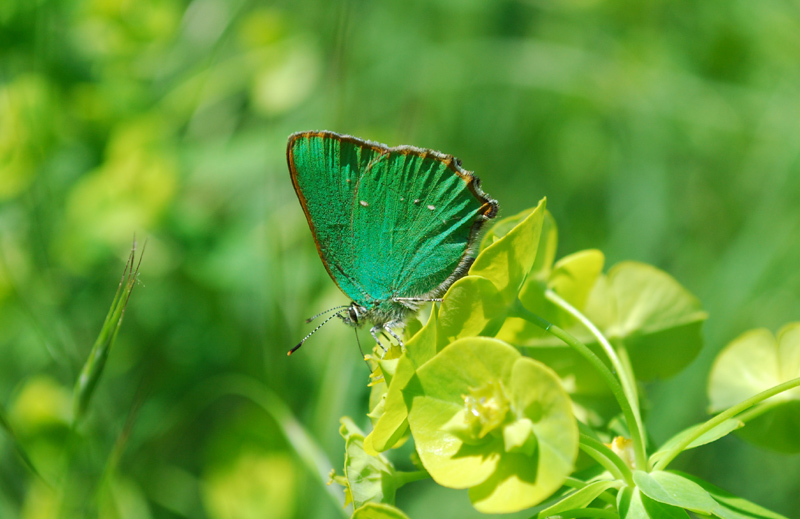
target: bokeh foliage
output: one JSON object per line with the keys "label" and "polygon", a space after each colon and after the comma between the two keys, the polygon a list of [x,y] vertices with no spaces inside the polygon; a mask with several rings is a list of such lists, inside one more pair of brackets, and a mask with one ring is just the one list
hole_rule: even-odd
{"label": "bokeh foliage", "polygon": [[[559,257],[584,248],[603,249],[609,266],[626,259],[650,263],[674,276],[701,300],[709,314],[704,349],[687,372],[646,387],[660,414],[647,417],[648,431],[660,442],[706,414],[702,388],[715,352],[747,329],[776,329],[800,316],[800,163],[800,18],[795,4],[773,0],[717,3],[578,0],[297,1],[255,2],[216,0],[6,0],[0,4],[0,405],[32,459],[46,476],[58,472],[70,417],[70,392],[103,322],[134,233],[149,240],[138,287],[81,432],[74,504],[78,509],[96,493],[103,518],[339,517],[337,509],[290,449],[277,420],[226,375],[246,376],[280,397],[338,468],[344,461],[339,416],[360,416],[368,398],[367,373],[348,330],[331,323],[290,360],[284,352],[307,332],[302,319],[345,300],[329,280],[316,253],[285,166],[285,138],[297,130],[328,129],[393,144],[408,143],[457,155],[478,174],[507,217],[544,197],[559,224]],[[684,456],[677,464],[727,489],[790,516],[800,505],[791,483],[800,479],[798,458],[773,455],[730,437]],[[47,518],[48,491],[29,474],[7,434],[0,434],[0,517]],[[408,485],[397,496],[410,517],[471,517],[466,493]]]}

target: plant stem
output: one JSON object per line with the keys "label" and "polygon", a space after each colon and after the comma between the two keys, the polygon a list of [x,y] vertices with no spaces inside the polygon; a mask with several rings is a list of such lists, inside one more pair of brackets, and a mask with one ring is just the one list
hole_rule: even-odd
{"label": "plant stem", "polygon": [[690,444],[705,433],[726,420],[735,416],[749,409],[755,405],[777,394],[794,388],[800,386],[800,377],[799,377],[773,387],[749,398],[736,405],[731,407],[704,423],[693,432],[693,434],[689,435],[664,454],[662,458],[655,464],[654,470],[664,470],[673,459],[682,452]]}
{"label": "plant stem", "polygon": [[402,486],[408,483],[426,479],[431,477],[427,471],[423,470],[418,470],[420,471],[406,472],[399,471],[395,473],[395,480],[399,483],[398,487]]}
{"label": "plant stem", "polygon": [[[581,490],[589,485],[587,481],[570,476],[564,482],[564,486],[577,490]],[[616,505],[616,498],[607,490],[598,495],[596,499],[599,499],[611,505]],[[614,480],[618,481],[620,486],[624,485],[622,477],[619,477]],[[567,495],[563,495],[552,501],[557,502],[568,496]],[[611,488],[615,490],[615,487]]]}
{"label": "plant stem", "polygon": [[644,439],[631,404],[617,379],[603,361],[586,346],[566,331],[543,318],[527,310],[518,299],[509,310],[509,315],[526,320],[540,327],[549,333],[560,339],[566,344],[574,349],[594,367],[605,381],[621,408],[632,437],[635,453],[636,467],[645,470],[649,467],[644,444]]}
{"label": "plant stem", "polygon": [[579,447],[582,450],[610,472],[616,479],[623,481],[629,486],[633,486],[632,472],[622,459],[616,453],[603,443],[586,435],[581,433]]}
{"label": "plant stem", "polygon": [[643,438],[645,431],[639,408],[639,401],[632,367],[626,354],[623,361],[618,355],[616,350],[598,328],[587,317],[552,290],[548,289],[545,294],[546,298],[578,320],[598,341],[618,375],[624,392],[633,409],[634,417]]}
{"label": "plant stem", "polygon": [[778,407],[783,403],[780,401],[776,401],[772,402],[766,402],[761,405],[758,405],[743,412],[736,418],[741,421],[746,423],[752,420],[776,407]]}

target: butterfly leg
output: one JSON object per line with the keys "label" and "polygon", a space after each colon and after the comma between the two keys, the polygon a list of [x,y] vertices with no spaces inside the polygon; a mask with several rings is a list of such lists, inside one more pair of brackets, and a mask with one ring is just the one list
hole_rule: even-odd
{"label": "butterfly leg", "polygon": [[[379,325],[378,325],[371,327],[370,332],[374,339],[382,349],[383,351],[384,356],[386,352],[387,351],[385,346],[383,344],[378,337],[377,333],[383,331],[383,327]],[[383,354],[382,357],[383,359]]]}
{"label": "butterfly leg", "polygon": [[405,297],[394,297],[392,300],[395,302],[399,303],[406,307],[415,312],[419,309],[421,303],[430,302],[441,302],[443,298],[427,298]]}
{"label": "butterfly leg", "polygon": [[393,331],[391,327],[403,327],[405,323],[395,321],[391,321],[384,324],[383,327],[398,343],[400,346],[402,351],[405,351],[405,347],[403,342],[401,338]]}

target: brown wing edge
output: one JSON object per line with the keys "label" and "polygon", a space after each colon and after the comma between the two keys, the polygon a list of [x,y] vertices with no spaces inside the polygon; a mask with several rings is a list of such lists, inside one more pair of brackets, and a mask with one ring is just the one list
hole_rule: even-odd
{"label": "brown wing edge", "polygon": [[297,176],[297,172],[292,153],[293,146],[296,140],[326,133],[327,132],[298,132],[289,136],[287,144],[287,159],[291,180],[295,191],[305,215],[320,258],[327,272],[338,288],[344,293],[344,289],[339,284],[333,274],[327,260],[324,255],[317,237],[317,233],[308,208],[306,199],[298,185]]}
{"label": "brown wing edge", "polygon": [[320,246],[314,225],[309,213],[306,200],[298,186],[296,169],[291,151],[294,143],[297,139],[314,137],[331,138],[347,142],[382,153],[392,153],[411,154],[423,157],[430,156],[443,163],[466,183],[468,188],[475,198],[482,203],[478,218],[473,224],[466,249],[453,273],[442,283],[428,294],[416,295],[414,297],[432,298],[442,294],[457,280],[466,274],[474,261],[478,237],[485,223],[496,216],[499,210],[499,203],[480,188],[481,181],[473,172],[463,169],[460,160],[451,155],[432,150],[406,145],[391,147],[384,144],[362,139],[346,134],[340,134],[325,130],[295,132],[289,136],[287,146],[287,159],[291,180],[308,222],[319,255],[329,275],[336,285],[344,292],[334,276]]}
{"label": "brown wing edge", "polygon": [[456,268],[450,276],[435,289],[422,297],[423,299],[436,298],[444,294],[454,282],[467,274],[476,258],[480,240],[479,239],[483,226],[487,221],[496,217],[499,211],[499,203],[480,188],[480,179],[471,172],[461,168],[458,160],[453,158],[450,164],[451,168],[467,183],[469,189],[476,198],[483,203],[478,217],[472,226],[467,246]]}

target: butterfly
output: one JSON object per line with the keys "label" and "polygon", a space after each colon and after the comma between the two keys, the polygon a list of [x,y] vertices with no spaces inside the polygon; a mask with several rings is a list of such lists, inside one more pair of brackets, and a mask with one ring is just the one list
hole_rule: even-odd
{"label": "butterfly", "polygon": [[409,146],[394,147],[328,131],[307,131],[292,134],[288,139],[287,157],[291,180],[306,217],[320,257],[330,277],[351,301],[349,305],[338,306],[311,318],[336,310],[287,354],[292,354],[317,330],[335,316],[351,326],[360,327],[369,321],[373,338],[383,347],[377,335],[386,331],[403,347],[403,342],[394,331],[426,301],[437,301],[454,282],[466,274],[475,259],[479,232],[485,223],[497,215],[499,203],[482,191],[478,177],[462,168],[459,159],[441,152]]}

